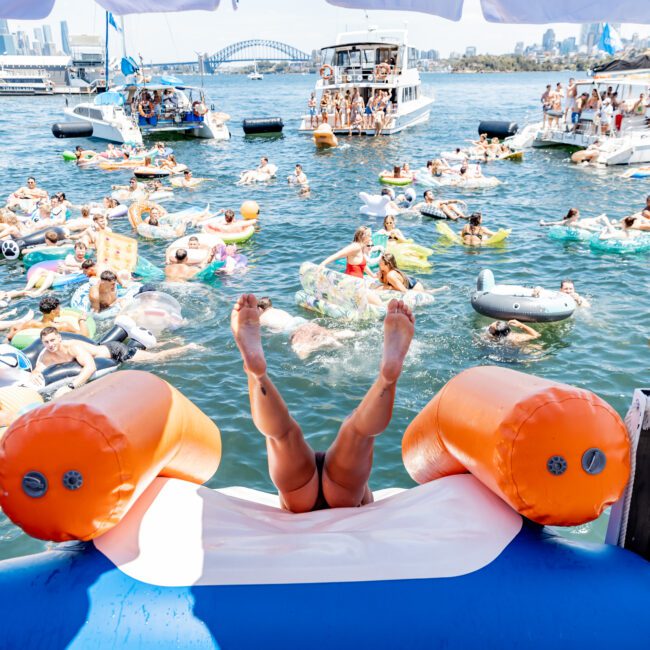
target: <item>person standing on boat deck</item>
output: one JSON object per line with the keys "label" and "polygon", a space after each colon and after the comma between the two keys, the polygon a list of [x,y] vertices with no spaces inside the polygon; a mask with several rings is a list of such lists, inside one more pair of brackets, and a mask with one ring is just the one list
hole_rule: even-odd
{"label": "person standing on boat deck", "polygon": [[550,84],[548,84],[545,91],[542,95],[540,99],[542,104],[543,116],[543,127],[545,128],[547,125],[547,119],[548,121],[547,113],[551,106],[551,99],[552,93]]}
{"label": "person standing on boat deck", "polygon": [[347,89],[343,97],[342,110],[342,116],[344,120],[344,127],[350,127],[351,123],[351,98],[349,89]]}
{"label": "person standing on boat deck", "polygon": [[572,121],[572,117],[576,101],[577,95],[577,87],[574,78],[570,78],[566,90],[566,96],[564,118],[567,125]]}
{"label": "person standing on boat deck", "polygon": [[562,114],[562,96],[563,98],[562,86],[560,82],[558,82],[555,90],[551,95],[550,102],[551,100],[551,109],[552,115],[549,116],[549,126],[559,128],[559,119]]}
{"label": "person standing on boat deck", "polygon": [[170,118],[177,112],[178,108],[178,99],[176,95],[172,89],[165,89],[162,102],[165,117]]}
{"label": "person standing on boat deck", "polygon": [[339,507],[357,507],[374,501],[368,483],[372,465],[374,438],[383,432],[391,420],[397,382],[414,333],[415,320],[409,308],[402,301],[392,300],[388,305],[384,325],[384,343],[383,356],[378,377],[359,405],[342,424],[335,440],[326,452],[316,452],[308,445],[298,424],[290,415],[286,404],[268,375],[260,331],[260,313],[256,297],[250,294],[240,296],[231,314],[231,328],[242,357],[248,382],[251,413],[255,426],[265,436],[270,476],[279,492],[281,508],[296,513]]}
{"label": "person standing on boat deck", "polygon": [[316,105],[315,92],[312,92],[308,101],[308,105],[310,120],[310,125],[312,129],[317,128],[318,124],[318,120],[316,112]]}
{"label": "person standing on boat deck", "polygon": [[342,100],[341,95],[339,91],[337,91],[334,96],[333,100],[334,120],[334,128],[341,128],[342,126],[341,114]]}
{"label": "person standing on boat deck", "polygon": [[322,95],[320,103],[321,117],[321,124],[328,124],[328,117],[330,106],[330,98],[329,91],[325,90]]}

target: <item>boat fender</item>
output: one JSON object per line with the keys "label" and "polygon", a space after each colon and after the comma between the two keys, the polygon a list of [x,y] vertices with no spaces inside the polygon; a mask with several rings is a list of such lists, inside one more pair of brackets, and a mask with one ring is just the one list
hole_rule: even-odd
{"label": "boat fender", "polygon": [[509,137],[514,136],[518,130],[518,124],[514,122],[491,120],[483,120],[479,123],[478,130],[479,135],[486,134],[489,139],[495,137],[502,139]]}
{"label": "boat fender", "polygon": [[52,133],[57,138],[91,137],[93,134],[93,125],[82,121],[72,121],[70,122],[56,123],[52,125]]}
{"label": "boat fender", "polygon": [[403,462],[411,477],[420,484],[446,476],[469,472],[523,516],[543,525],[574,526],[594,520],[621,496],[630,475],[630,445],[623,421],[607,403],[589,391],[501,367],[485,366],[466,370],[450,380],[406,428],[402,443]]}
{"label": "boat fender", "polygon": [[283,120],[279,117],[270,117],[268,118],[248,118],[243,120],[242,125],[245,134],[250,135],[269,133],[280,133],[283,129]]}
{"label": "boat fender", "polygon": [[496,284],[494,276],[490,269],[483,269],[479,274],[477,280],[477,291],[488,292],[492,290]]}
{"label": "boat fender", "polygon": [[[212,476],[218,467],[221,455],[220,433],[216,425],[191,402],[169,384],[152,374],[140,371],[128,370],[100,379],[22,416],[7,430],[0,443],[0,465],[3,469],[0,479],[0,504],[5,514],[35,538],[60,541],[92,539],[115,527],[157,475],[202,484]],[[83,478],[83,490],[73,490],[63,483],[62,468],[73,470]],[[25,478],[37,472],[44,479],[39,494],[31,494],[25,487]]]}

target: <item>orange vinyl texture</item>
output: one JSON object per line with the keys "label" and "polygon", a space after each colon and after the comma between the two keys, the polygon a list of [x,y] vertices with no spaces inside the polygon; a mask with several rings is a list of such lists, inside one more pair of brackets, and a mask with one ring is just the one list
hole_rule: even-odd
{"label": "orange vinyl texture", "polygon": [[[410,424],[403,437],[402,450],[405,467],[415,482],[424,483],[448,475],[470,472],[523,516],[541,524],[569,526],[593,520],[621,496],[629,476],[630,466],[629,440],[623,421],[610,406],[591,392],[500,367],[477,367],[465,371],[449,381]],[[599,449],[607,456],[604,468],[599,474],[590,474],[582,468],[582,456],[591,448]],[[566,470],[560,475],[553,475],[547,467],[548,459],[558,455],[566,460]]]}
{"label": "orange vinyl texture", "polygon": [[[9,518],[31,536],[52,541],[91,540],[115,526],[157,475],[200,483],[207,481],[217,469],[221,455],[221,442],[219,429],[202,411],[166,382],[147,372],[128,370],[111,374],[26,414],[13,423],[0,442],[0,505]],[[22,478],[29,471],[38,471],[47,478],[48,491],[39,498],[29,497],[22,489]],[[63,475],[70,470],[81,472],[84,484],[78,489],[72,491],[63,485]]]}

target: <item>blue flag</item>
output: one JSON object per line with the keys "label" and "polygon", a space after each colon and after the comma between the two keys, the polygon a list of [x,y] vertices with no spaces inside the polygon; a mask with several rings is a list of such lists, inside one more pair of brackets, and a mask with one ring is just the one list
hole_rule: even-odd
{"label": "blue flag", "polygon": [[598,48],[608,53],[608,54],[613,55],[617,50],[622,49],[622,43],[620,37],[616,31],[610,27],[609,23],[605,23],[598,46]]}
{"label": "blue flag", "polygon": [[111,12],[107,12],[107,16],[108,22],[116,31],[120,32],[122,31],[120,27],[118,26],[112,13]]}
{"label": "blue flag", "polygon": [[124,57],[121,61],[121,71],[124,76],[128,76],[137,72],[139,68],[135,61],[130,57]]}

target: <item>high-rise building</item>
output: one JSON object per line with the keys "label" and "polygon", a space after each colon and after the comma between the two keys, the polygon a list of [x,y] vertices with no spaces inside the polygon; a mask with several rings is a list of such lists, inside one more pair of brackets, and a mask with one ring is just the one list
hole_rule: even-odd
{"label": "high-rise building", "polygon": [[70,45],[69,30],[68,26],[67,21],[61,21],[60,25],[61,33],[61,43],[64,54],[69,55],[71,54]]}
{"label": "high-rise building", "polygon": [[543,36],[542,43],[543,50],[548,52],[553,50],[555,45],[556,40],[555,33],[553,29],[550,28],[546,30]]}
{"label": "high-rise building", "polygon": [[51,27],[48,25],[44,25],[42,26],[43,38],[43,42],[48,43],[54,42],[53,41],[53,37]]}
{"label": "high-rise building", "polygon": [[23,55],[27,55],[31,54],[31,50],[29,38],[25,31],[20,30],[15,33],[17,50],[17,54]]}
{"label": "high-rise building", "polygon": [[561,42],[560,47],[560,55],[566,56],[572,53],[577,51],[576,37],[568,37]]}
{"label": "high-rise building", "polygon": [[8,24],[8,20],[4,19],[0,19],[0,35],[3,35],[10,34],[10,32]]}
{"label": "high-rise building", "polygon": [[33,30],[35,44],[36,42],[41,43],[45,42],[43,36],[43,32],[41,28],[36,26]]}
{"label": "high-rise building", "polygon": [[465,52],[465,56],[469,57],[473,57],[477,55],[477,48],[474,46],[467,46]]}
{"label": "high-rise building", "polygon": [[519,56],[523,54],[524,50],[524,43],[522,42],[517,42],[515,47],[514,54]]}
{"label": "high-rise building", "polygon": [[17,54],[16,37],[10,33],[8,22],[5,18],[0,21],[0,54],[13,55]]}

